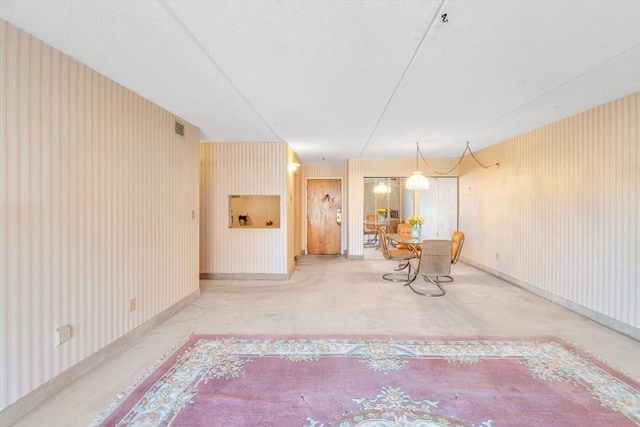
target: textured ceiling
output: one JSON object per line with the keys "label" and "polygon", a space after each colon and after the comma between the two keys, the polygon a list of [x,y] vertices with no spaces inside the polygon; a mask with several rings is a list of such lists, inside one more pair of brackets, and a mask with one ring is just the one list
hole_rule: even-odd
{"label": "textured ceiling", "polygon": [[416,141],[427,157],[458,157],[468,142],[474,151],[633,92],[640,91],[640,0],[503,1],[475,0],[404,1],[398,0],[334,1],[324,0],[283,1],[109,0],[0,0],[1,17],[201,128],[201,141],[287,141],[304,162],[337,162],[352,158],[414,157]]}

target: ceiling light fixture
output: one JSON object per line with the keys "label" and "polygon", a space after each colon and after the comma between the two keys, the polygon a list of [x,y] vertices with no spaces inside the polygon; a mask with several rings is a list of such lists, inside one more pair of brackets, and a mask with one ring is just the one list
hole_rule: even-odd
{"label": "ceiling light fixture", "polygon": [[419,169],[419,156],[420,152],[419,149],[418,142],[416,142],[416,167],[411,177],[407,179],[405,186],[407,190],[419,190],[428,189],[430,186],[429,179],[422,175],[422,173]]}
{"label": "ceiling light fixture", "polygon": [[374,187],[373,192],[376,193],[390,193],[391,190],[389,186],[384,183],[380,182]]}
{"label": "ceiling light fixture", "polygon": [[297,170],[300,166],[300,164],[298,163],[293,162],[288,164],[288,170],[291,172],[293,172]]}

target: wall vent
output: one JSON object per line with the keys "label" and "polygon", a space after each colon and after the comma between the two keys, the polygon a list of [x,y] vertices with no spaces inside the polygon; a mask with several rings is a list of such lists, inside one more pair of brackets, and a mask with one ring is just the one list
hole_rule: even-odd
{"label": "wall vent", "polygon": [[176,134],[181,136],[184,137],[184,125],[180,123],[177,121],[175,121],[175,132]]}

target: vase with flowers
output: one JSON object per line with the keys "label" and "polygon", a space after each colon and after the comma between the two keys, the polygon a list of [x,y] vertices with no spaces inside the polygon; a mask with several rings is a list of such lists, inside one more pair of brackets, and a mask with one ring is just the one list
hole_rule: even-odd
{"label": "vase with flowers", "polygon": [[412,227],[412,237],[417,239],[421,237],[422,231],[422,226],[425,220],[422,216],[413,215],[408,218],[408,221]]}

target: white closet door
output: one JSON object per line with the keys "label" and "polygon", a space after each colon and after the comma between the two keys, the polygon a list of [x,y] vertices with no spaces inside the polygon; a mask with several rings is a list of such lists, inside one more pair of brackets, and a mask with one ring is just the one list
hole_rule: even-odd
{"label": "white closet door", "polygon": [[451,238],[452,233],[457,229],[458,220],[457,195],[457,177],[435,177],[430,179],[431,185],[429,189],[419,191],[417,195],[420,215],[425,217],[425,221],[422,232],[422,239],[434,238],[447,239]]}
{"label": "white closet door", "polygon": [[457,188],[457,177],[445,177],[438,179],[438,198],[439,202],[438,211],[438,227],[437,238],[450,239],[453,233],[457,228],[458,223]]}

